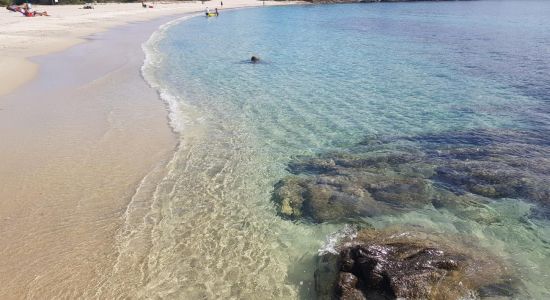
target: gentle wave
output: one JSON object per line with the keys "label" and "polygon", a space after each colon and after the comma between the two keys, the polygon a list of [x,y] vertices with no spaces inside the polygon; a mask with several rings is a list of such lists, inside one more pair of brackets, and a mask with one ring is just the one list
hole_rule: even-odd
{"label": "gentle wave", "polygon": [[166,104],[169,111],[169,123],[174,132],[181,133],[184,127],[185,121],[184,115],[181,109],[183,101],[169,90],[155,75],[165,58],[163,53],[158,47],[160,41],[166,37],[166,32],[172,27],[180,23],[203,14],[195,13],[177,19],[161,25],[142,46],[145,56],[144,62],[141,68],[142,76],[149,85],[158,92],[159,96]]}
{"label": "gentle wave", "polygon": [[[318,253],[335,252],[339,241],[354,234],[350,226],[331,235],[342,226],[295,223],[280,219],[270,201],[273,184],[287,175],[285,168],[294,156],[347,150],[364,136],[376,135],[387,138],[396,135],[415,136],[447,132],[454,138],[458,130],[494,129],[528,129],[533,126],[525,111],[541,107],[538,100],[518,91],[489,71],[479,74],[462,69],[463,58],[447,48],[454,45],[440,25],[436,32],[407,30],[415,27],[385,19],[399,13],[399,6],[382,5],[393,13],[382,12],[378,15],[374,6],[357,6],[357,15],[346,6],[321,6],[305,10],[290,8],[229,13],[218,19],[196,19],[174,27],[191,15],[162,26],[143,46],[146,57],[142,70],[143,76],[167,104],[170,114],[170,124],[182,142],[149,202],[133,201],[139,211],[129,207],[131,222],[136,221],[138,236],[128,232],[128,245],[136,249],[125,249],[130,269],[139,277],[134,284],[141,296],[173,295],[212,298],[258,296],[269,298],[296,298],[303,294],[312,295],[314,260]],[[365,220],[376,228],[421,226],[445,233],[470,235],[502,257],[517,262],[520,276],[535,296],[546,294],[546,279],[541,275],[547,262],[547,223],[536,220],[528,225],[530,207],[523,202],[503,199],[486,205],[470,206],[460,214],[428,205],[399,215],[372,216]],[[256,65],[239,63],[252,52],[257,53],[271,63]],[[429,11],[446,10],[443,5],[419,4]],[[433,38],[434,34],[440,43],[417,43],[418,39]],[[483,57],[484,49],[472,44],[475,57]],[[422,17],[419,22],[437,22],[438,18]],[[405,10],[403,20],[416,23]],[[469,33],[458,37],[458,44],[473,43],[461,39]],[[197,123],[204,130],[195,136]],[[331,23],[320,31],[318,23]],[[147,236],[141,243],[133,237]]]}

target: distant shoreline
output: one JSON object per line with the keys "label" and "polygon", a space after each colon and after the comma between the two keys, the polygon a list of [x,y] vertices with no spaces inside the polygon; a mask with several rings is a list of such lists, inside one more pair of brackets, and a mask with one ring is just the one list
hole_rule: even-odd
{"label": "distant shoreline", "polygon": [[[102,32],[114,27],[125,24],[150,20],[164,16],[172,16],[203,11],[207,6],[221,8],[219,1],[208,1],[203,4],[199,1],[192,2],[156,3],[153,9],[144,9],[139,2],[131,3],[101,3],[92,10],[82,9],[82,5],[33,5],[33,10],[40,11],[48,11],[50,17],[39,17],[27,18],[18,13],[12,12],[5,9],[0,9],[0,38],[2,42],[2,57],[0,57],[0,75],[3,79],[0,88],[0,97],[9,94],[33,78],[38,70],[38,66],[30,61],[29,58],[61,51],[84,41],[92,34]],[[262,6],[262,1],[252,0],[236,0],[224,4],[223,9]],[[278,1],[267,1],[265,5],[289,5],[299,3],[295,1],[282,2]]]}

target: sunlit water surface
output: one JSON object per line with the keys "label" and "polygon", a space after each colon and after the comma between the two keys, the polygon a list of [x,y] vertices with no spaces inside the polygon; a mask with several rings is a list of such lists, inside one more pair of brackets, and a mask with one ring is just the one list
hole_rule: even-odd
{"label": "sunlit water surface", "polygon": [[[121,260],[114,271],[140,272],[137,296],[184,297],[188,299],[236,297],[258,299],[312,297],[315,256],[329,234],[341,228],[343,224],[323,225],[287,221],[278,216],[271,198],[274,184],[288,174],[287,165],[297,155],[312,155],[353,146],[367,135],[386,136],[407,136],[472,129],[518,129],[547,134],[550,128],[550,1],[470,1],[466,2],[274,7],[221,12],[218,18],[197,17],[164,29],[162,37],[148,49],[153,56],[144,70],[172,107],[171,123],[181,133],[181,145],[169,167],[168,173],[157,187],[152,204],[133,203],[128,212],[127,231],[121,235],[123,252],[133,259]],[[379,216],[365,220],[377,227],[399,224],[423,226],[441,232],[467,234],[512,264],[532,298],[550,298],[550,227],[546,219],[528,217],[531,204],[515,199],[501,199],[483,208],[498,214],[505,221],[486,225],[430,207],[396,216]],[[260,55],[262,62],[254,65],[247,62],[251,55]]]}

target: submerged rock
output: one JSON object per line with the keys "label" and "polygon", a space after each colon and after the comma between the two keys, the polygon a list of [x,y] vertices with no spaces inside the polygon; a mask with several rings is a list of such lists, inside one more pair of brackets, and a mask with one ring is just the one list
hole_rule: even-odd
{"label": "submerged rock", "polygon": [[315,222],[338,221],[365,216],[372,216],[382,214],[387,214],[429,204],[431,200],[431,191],[426,179],[395,175],[391,176],[358,172],[359,173],[336,173],[329,175],[325,174],[311,177],[288,177],[277,184],[274,194],[274,200],[279,206],[280,214],[291,219],[307,218]]}
{"label": "submerged rock", "polygon": [[336,253],[324,253],[320,256],[318,267],[315,274],[316,288],[318,299],[452,299],[475,298],[485,296],[513,295],[517,290],[504,265],[486,253],[487,251],[457,237],[445,238],[437,234],[418,231],[399,232],[391,229],[382,231],[365,229],[360,231],[355,239],[341,242]]}
{"label": "submerged rock", "polygon": [[547,215],[550,211],[550,139],[544,133],[506,130],[497,131],[479,130],[478,131],[460,132],[453,135],[435,135],[418,137],[418,141],[425,147],[429,163],[437,166],[431,179],[459,190],[494,199],[505,198],[523,199],[538,205],[538,214]]}
{"label": "submerged rock", "polygon": [[550,211],[550,143],[544,135],[526,132],[477,130],[464,132],[386,139],[368,139],[346,152],[325,154],[311,158],[299,158],[289,164],[289,170],[294,174],[280,181],[276,186],[273,198],[277,204],[281,215],[291,219],[308,219],[314,222],[340,221],[352,218],[385,214],[393,214],[430,205],[439,208],[454,208],[460,212],[475,203],[483,203],[483,197],[492,199],[507,198],[523,199],[538,204],[538,215],[548,216]]}

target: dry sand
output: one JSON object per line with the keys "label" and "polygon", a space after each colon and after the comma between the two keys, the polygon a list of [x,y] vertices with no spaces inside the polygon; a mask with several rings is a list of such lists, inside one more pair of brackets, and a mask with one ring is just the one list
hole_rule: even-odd
{"label": "dry sand", "polygon": [[[173,15],[202,10],[213,3],[158,4],[152,9],[143,9],[140,4],[117,4],[97,5],[95,10],[83,10],[78,6],[34,7],[39,11],[46,10],[53,16],[29,18],[5,10],[0,13],[0,77],[0,130],[0,283],[0,299],[99,298],[128,295],[124,290],[116,291],[109,290],[109,274],[117,255],[116,234],[123,222],[125,209],[140,183],[149,173],[142,192],[160,176],[176,145],[176,140],[168,126],[166,109],[153,90],[143,81],[139,73],[144,57],[140,46],[159,25],[173,19]],[[258,0],[225,0],[224,8],[262,5]],[[27,59],[38,55],[46,55],[37,58]]]}
{"label": "dry sand", "polygon": [[[32,10],[41,11],[46,11],[52,16],[27,18],[18,13],[11,12],[5,9],[0,9],[0,76],[2,80],[0,86],[0,96],[13,90],[34,76],[37,69],[36,65],[29,62],[26,58],[58,51],[80,42],[88,35],[106,30],[115,26],[131,22],[149,20],[163,16],[174,15],[205,10],[206,7],[220,7],[220,1],[207,1],[203,4],[199,1],[182,3],[156,2],[153,9],[143,9],[140,3],[119,3],[99,4],[95,5],[95,9],[82,9],[82,5],[69,5],[47,6],[34,5]],[[255,0],[226,0],[223,7],[224,9],[262,5],[263,2]],[[280,2],[266,1],[264,5],[276,5],[289,4],[292,2]]]}

